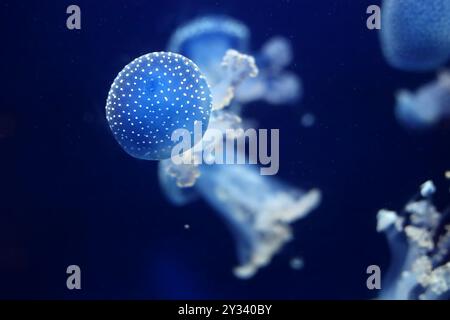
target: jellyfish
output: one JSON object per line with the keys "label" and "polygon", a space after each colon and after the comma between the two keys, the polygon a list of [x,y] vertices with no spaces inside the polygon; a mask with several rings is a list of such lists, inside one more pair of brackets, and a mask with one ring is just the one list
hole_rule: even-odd
{"label": "jellyfish", "polygon": [[405,90],[400,91],[397,96],[396,115],[399,121],[406,126],[412,128],[427,128],[435,125],[445,119],[450,118],[450,73],[447,71],[441,73],[437,80],[422,87],[415,94]]}
{"label": "jellyfish", "polygon": [[441,299],[448,299],[450,295],[450,264],[449,260],[450,238],[450,225],[447,220],[450,211],[439,212],[433,202],[433,196],[437,189],[432,181],[428,181],[421,186],[420,191],[405,207],[401,213],[384,209],[379,211],[377,217],[377,232],[385,232],[391,251],[392,261],[389,273],[385,279],[380,296],[381,299],[397,300],[418,299],[430,300]]}
{"label": "jellyfish", "polygon": [[193,188],[185,188],[181,190],[176,181],[167,171],[170,167],[169,160],[159,162],[159,176],[163,191],[171,203],[178,206],[184,205],[195,199],[194,194],[204,199],[222,216],[229,226],[234,236],[239,260],[239,265],[232,270],[237,278],[246,279],[254,276],[259,269],[269,264],[273,257],[293,236],[290,224],[306,216],[320,204],[321,194],[316,188],[306,192],[289,185],[272,176],[261,176],[255,167],[251,165],[201,165],[200,170],[201,174]]}
{"label": "jellyfish", "polygon": [[407,71],[421,71],[434,70],[444,64],[450,57],[450,1],[446,0],[430,0],[426,1],[408,0],[384,0],[382,6],[382,17],[381,40],[383,52],[389,64],[399,69]]}
{"label": "jellyfish", "polygon": [[250,33],[247,27],[242,23],[230,17],[217,15],[219,16],[206,16],[195,19],[177,29],[170,39],[168,46],[168,51],[177,52],[189,58],[196,63],[203,70],[210,84],[213,85],[221,81],[222,74],[221,65],[222,59],[227,51],[231,49],[241,52],[247,52],[248,50]]}
{"label": "jellyfish", "polygon": [[[256,67],[252,56],[246,55],[231,49],[225,53],[221,64],[225,66],[224,71],[226,71],[227,76],[223,78],[221,82],[211,86],[212,98],[212,104],[210,117],[208,127],[201,140],[196,143],[191,149],[181,154],[180,159],[181,164],[172,162],[167,164],[169,174],[175,178],[179,187],[190,187],[194,185],[196,180],[200,175],[198,165],[204,160],[205,150],[213,149],[225,136],[226,131],[231,129],[236,132],[242,132],[237,130],[242,128],[243,121],[241,117],[233,111],[224,109],[229,106],[234,97],[234,92],[237,85],[249,77],[255,76],[259,70]],[[215,137],[218,131],[222,133],[221,137]],[[208,159],[209,163],[213,163],[215,159]]]}
{"label": "jellyfish", "polygon": [[127,65],[116,77],[109,92],[106,105],[106,117],[114,137],[123,149],[130,155],[136,158],[148,160],[159,160],[169,158],[176,141],[172,141],[171,134],[177,129],[183,128],[190,131],[193,137],[194,124],[206,129],[208,124],[212,106],[212,101],[210,89],[204,76],[199,69],[193,62],[179,54],[167,52],[153,52],[137,58]]}
{"label": "jellyfish", "polygon": [[[179,52],[198,64],[208,80],[209,84],[216,89],[212,96],[216,96],[216,108],[223,108],[233,97],[237,103],[245,103],[260,100],[273,104],[286,104],[298,100],[302,93],[302,85],[300,79],[293,73],[285,70],[292,61],[292,48],[289,40],[280,36],[276,36],[268,40],[258,53],[250,53],[250,33],[248,28],[241,22],[226,16],[205,16],[196,19],[177,29],[171,38],[168,47],[170,51]],[[258,73],[254,72],[252,76],[244,80],[236,79],[235,74],[230,74],[228,65],[222,57],[230,50],[256,58],[248,65],[254,70],[259,69]],[[233,83],[232,92],[223,90],[225,88],[229,88],[229,83]],[[244,59],[243,62],[248,63],[248,59]],[[224,100],[224,96],[230,98]]]}
{"label": "jellyfish", "polygon": [[[187,56],[198,65],[204,74],[211,89],[212,107],[208,127],[200,142],[187,151],[180,154],[181,163],[174,161],[174,157],[160,161],[158,165],[160,186],[170,202],[177,206],[183,206],[196,199],[203,198],[221,215],[231,228],[236,240],[236,246],[240,263],[233,271],[238,278],[250,278],[261,268],[269,264],[274,255],[292,238],[291,223],[305,216],[319,205],[321,196],[320,191],[315,189],[306,192],[288,185],[274,177],[260,175],[255,165],[234,165],[217,164],[217,154],[211,153],[206,156],[204,150],[215,149],[220,143],[232,141],[239,138],[248,122],[241,117],[237,109],[230,106],[261,99],[274,103],[281,103],[293,99],[300,89],[298,77],[283,70],[292,60],[292,50],[288,41],[280,37],[270,40],[263,48],[260,54],[252,55],[248,52],[249,31],[242,23],[227,17],[210,16],[197,19],[178,29],[169,42],[169,49]],[[230,129],[236,135],[229,135]],[[246,157],[245,153],[240,156]]]}

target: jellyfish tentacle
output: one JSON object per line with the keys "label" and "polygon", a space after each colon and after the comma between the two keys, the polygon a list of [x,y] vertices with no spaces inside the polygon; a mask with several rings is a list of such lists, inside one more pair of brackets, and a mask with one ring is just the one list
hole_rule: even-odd
{"label": "jellyfish tentacle", "polygon": [[432,201],[433,194],[437,191],[434,184],[429,181],[421,186],[420,193],[407,204],[401,214],[386,210],[380,210],[377,217],[378,221],[377,231],[385,233],[391,250],[393,261],[382,292],[379,298],[386,299],[444,299],[450,292],[450,262],[445,260],[449,258],[450,240],[450,224],[446,225],[445,216],[437,210]]}

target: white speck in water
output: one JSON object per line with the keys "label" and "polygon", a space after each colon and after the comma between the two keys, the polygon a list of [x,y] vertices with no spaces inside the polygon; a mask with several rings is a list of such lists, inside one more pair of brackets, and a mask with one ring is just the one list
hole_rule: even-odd
{"label": "white speck in water", "polygon": [[302,116],[301,121],[302,126],[307,127],[312,127],[315,123],[316,120],[314,115],[310,113],[307,113]]}
{"label": "white speck in water", "polygon": [[290,267],[295,270],[299,270],[303,268],[304,267],[304,263],[303,259],[298,257],[295,257],[291,259],[290,263]]}

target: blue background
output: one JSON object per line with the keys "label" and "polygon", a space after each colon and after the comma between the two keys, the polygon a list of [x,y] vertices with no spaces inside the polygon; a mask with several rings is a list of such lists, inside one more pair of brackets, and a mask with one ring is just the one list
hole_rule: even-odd
{"label": "blue background", "polygon": [[[78,1],[2,1],[0,27],[2,36],[0,94],[0,298],[90,298],[189,299],[193,298],[356,299],[374,298],[377,294],[366,289],[366,266],[379,264],[384,272],[389,267],[389,251],[384,237],[375,231],[377,210],[381,208],[400,209],[426,179],[434,178],[442,197],[436,200],[441,208],[448,199],[448,183],[442,173],[450,168],[449,128],[445,124],[430,132],[414,133],[404,129],[396,121],[393,111],[395,91],[402,88],[414,89],[435,78],[435,73],[414,74],[394,70],[386,64],[381,53],[377,32],[366,29],[366,7],[379,1],[326,0],[278,1]],[[230,271],[237,262],[233,239],[219,216],[202,201],[177,209],[164,199],[158,184],[156,162],[137,160],[123,152],[110,133],[103,112],[110,84],[123,66],[136,57],[149,52],[164,50],[171,33],[181,24],[201,14],[227,14],[247,24],[252,33],[252,47],[256,50],[271,36],[284,35],[294,43],[295,62],[292,68],[304,81],[304,99],[294,107],[254,103],[247,106],[246,117],[257,119],[263,128],[281,128],[281,153],[280,178],[302,188],[319,187],[323,192],[323,204],[308,217],[294,225],[295,239],[265,268],[249,281],[238,280]],[[82,273],[82,291],[66,290],[66,267],[71,264],[81,265]],[[66,29],[66,7],[73,3],[81,6],[82,28],[79,32]],[[303,128],[299,121],[305,112],[312,112],[318,120],[313,128]],[[289,268],[290,258],[300,255],[306,262],[302,271]]]}

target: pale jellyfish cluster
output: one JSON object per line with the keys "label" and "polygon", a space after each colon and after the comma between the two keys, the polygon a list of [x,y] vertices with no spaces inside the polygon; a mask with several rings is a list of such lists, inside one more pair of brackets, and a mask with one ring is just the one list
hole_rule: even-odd
{"label": "pale jellyfish cluster", "polygon": [[208,202],[224,219],[230,227],[234,236],[239,260],[239,265],[233,269],[235,275],[240,278],[251,278],[260,268],[269,264],[273,256],[293,237],[290,224],[306,216],[319,205],[321,196],[320,191],[315,189],[304,191],[288,185],[274,177],[261,176],[256,168],[250,165],[202,165],[200,169],[201,174],[193,188],[179,188],[174,178],[166,174],[167,166],[170,160],[160,161],[159,172],[162,187],[169,200],[174,204],[179,206],[184,205],[200,196]]}
{"label": "pale jellyfish cluster", "polygon": [[407,71],[420,71],[435,70],[447,62],[450,57],[450,1],[446,0],[428,0],[424,1],[410,0],[384,0],[382,4],[382,20],[381,35],[382,47],[385,57],[391,66]]}
{"label": "pale jellyfish cluster", "polygon": [[397,94],[396,115],[399,121],[407,127],[416,128],[424,128],[431,127],[445,120],[450,118],[450,73],[446,71],[447,72],[441,72],[438,79],[422,87],[414,93],[406,90],[402,90]]}
{"label": "pale jellyfish cluster", "polygon": [[[177,29],[169,41],[168,50],[179,53],[189,58],[197,64],[206,76],[210,85],[220,92],[219,96],[226,96],[227,100],[220,99],[215,108],[222,108],[234,97],[234,101],[244,103],[261,100],[274,104],[285,104],[298,100],[303,90],[299,77],[286,69],[292,62],[292,52],[291,43],[286,38],[278,36],[268,40],[259,52],[253,54],[250,49],[250,33],[248,28],[241,22],[226,16],[204,16],[194,20]],[[259,70],[258,75],[253,77],[237,81],[229,76],[222,68],[228,68],[223,58],[226,53],[230,49],[256,57],[253,62]],[[227,86],[233,82],[233,86]],[[222,91],[227,88],[227,92]]]}
{"label": "pale jellyfish cluster", "polygon": [[377,231],[385,233],[391,250],[392,260],[389,272],[385,279],[379,298],[400,300],[415,299],[448,299],[450,295],[450,264],[449,260],[450,240],[450,223],[445,220],[448,216],[448,211],[440,213],[433,203],[433,196],[436,192],[436,188],[432,181],[428,181],[422,185],[417,196],[407,203],[402,212],[398,212],[387,210],[379,210],[378,217]]}
{"label": "pale jellyfish cluster", "polygon": [[[261,268],[268,265],[276,253],[293,237],[290,224],[304,217],[319,205],[321,196],[320,191],[315,189],[306,191],[287,185],[275,177],[261,176],[256,165],[217,164],[218,159],[213,155],[204,158],[204,150],[213,148],[225,140],[230,141],[237,139],[246,125],[246,121],[230,106],[235,102],[246,102],[262,99],[274,103],[288,102],[298,97],[301,87],[296,76],[283,70],[292,60],[292,53],[289,43],[283,38],[274,38],[268,42],[256,59],[248,53],[249,31],[242,23],[227,17],[208,17],[197,19],[178,29],[170,40],[169,49],[180,53],[192,59],[204,73],[211,89],[212,97],[212,108],[208,128],[200,142],[191,149],[181,155],[184,161],[181,165],[170,159],[159,161],[159,177],[161,186],[165,194],[172,204],[179,206],[185,205],[198,198],[204,199],[221,215],[230,227],[235,239],[240,264],[234,268],[234,274],[240,278],[250,278]],[[229,135],[231,128],[236,135]]]}

